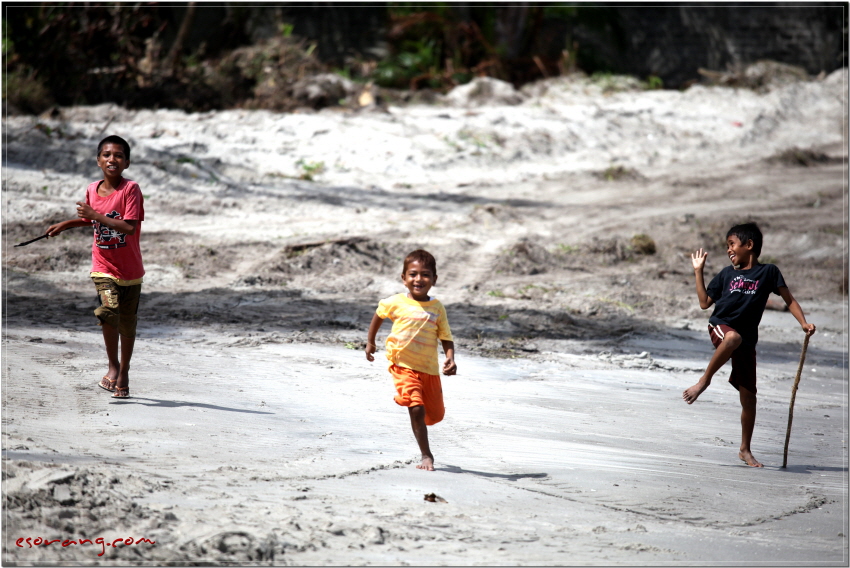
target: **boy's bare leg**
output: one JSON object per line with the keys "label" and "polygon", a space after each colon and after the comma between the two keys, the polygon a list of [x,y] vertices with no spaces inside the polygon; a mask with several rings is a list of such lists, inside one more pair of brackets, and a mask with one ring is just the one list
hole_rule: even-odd
{"label": "boy's bare leg", "polygon": [[[116,388],[128,388],[130,362],[134,347],[135,337],[130,337],[119,335],[118,328],[102,322],[102,329],[108,362],[108,371],[106,376],[111,380],[117,380]],[[118,356],[119,350],[119,342],[120,344],[120,361]]]}
{"label": "boy's bare leg", "polygon": [[135,337],[129,337],[124,335],[120,335],[120,347],[121,355],[120,368],[116,385],[116,388],[128,389],[129,383],[129,374],[130,362],[133,352],[135,340]]}
{"label": "boy's bare leg", "polygon": [[716,349],[703,375],[696,384],[690,387],[684,391],[682,396],[685,402],[692,404],[709,385],[713,376],[731,357],[734,351],[740,346],[742,339],[738,333],[730,331],[726,335],[721,343]]}
{"label": "boy's bare leg", "polygon": [[427,429],[425,422],[425,407],[420,405],[409,407],[409,413],[413,432],[419,446],[422,456],[422,460],[420,464],[415,467],[434,472],[434,458],[430,450],[428,438]]}
{"label": "boy's bare leg", "polygon": [[738,457],[752,467],[764,467],[753,455],[750,446],[756,418],[756,408],[757,396],[743,387],[739,387],[739,394],[742,407],[741,421],[742,427],[742,441]]}
{"label": "boy's bare leg", "polygon": [[106,375],[110,381],[117,380],[120,372],[120,363],[118,355],[119,349],[119,334],[117,328],[106,323],[101,322],[101,325],[108,362],[108,371]]}

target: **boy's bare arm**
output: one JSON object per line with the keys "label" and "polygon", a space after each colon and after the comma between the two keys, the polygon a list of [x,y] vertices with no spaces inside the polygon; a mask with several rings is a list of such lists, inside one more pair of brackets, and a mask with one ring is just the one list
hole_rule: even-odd
{"label": "boy's bare arm", "polygon": [[802,309],[787,287],[779,287],[778,291],[780,295],[786,303],[790,312],[797,320],[806,334],[810,336],[814,334],[816,330],[816,325],[807,322]]}
{"label": "boy's bare arm", "polygon": [[715,302],[712,298],[708,296],[704,281],[704,270],[707,253],[701,248],[691,255],[696,281],[696,289],[701,309],[707,309]]}
{"label": "boy's bare arm", "polygon": [[376,314],[374,314],[368,331],[367,340],[365,351],[366,357],[368,361],[374,361],[374,354],[377,348],[376,345],[376,338],[378,331],[385,320]]}
{"label": "boy's bare arm", "polygon": [[77,202],[77,210],[78,216],[82,220],[86,219],[99,222],[101,224],[126,235],[134,235],[138,220],[123,220],[111,218],[97,212],[88,204],[84,202]]}
{"label": "boy's bare arm", "polygon": [[441,340],[441,341],[446,358],[443,367],[443,373],[446,375],[455,375],[457,371],[457,367],[454,360],[454,345],[453,341]]}
{"label": "boy's bare arm", "polygon": [[72,219],[52,225],[47,229],[46,233],[51,237],[56,236],[65,230],[78,227],[89,226],[90,222],[80,219]]}

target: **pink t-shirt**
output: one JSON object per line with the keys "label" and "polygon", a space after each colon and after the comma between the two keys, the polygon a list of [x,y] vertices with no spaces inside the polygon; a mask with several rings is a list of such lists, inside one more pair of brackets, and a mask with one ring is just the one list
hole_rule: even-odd
{"label": "pink t-shirt", "polygon": [[142,277],[144,273],[140,245],[141,223],[144,219],[144,201],[139,185],[131,180],[123,179],[119,187],[108,197],[100,197],[96,191],[103,180],[91,183],[87,188],[86,201],[94,210],[108,217],[123,220],[138,220],[135,231],[131,236],[121,233],[97,222],[92,222],[94,230],[94,240],[92,248],[92,272],[100,272],[122,280],[134,280]]}

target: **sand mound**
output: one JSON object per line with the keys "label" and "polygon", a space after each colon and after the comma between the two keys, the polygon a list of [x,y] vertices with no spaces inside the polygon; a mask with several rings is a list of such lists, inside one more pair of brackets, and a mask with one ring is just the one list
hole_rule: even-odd
{"label": "sand mound", "polygon": [[389,277],[399,271],[406,250],[399,245],[392,245],[360,237],[295,244],[284,246],[254,266],[250,275],[239,280],[236,285],[257,286],[283,285],[295,281],[302,285],[337,291],[359,291],[369,283],[358,280],[353,281],[346,275],[363,273]]}
{"label": "sand mound", "polygon": [[[102,559],[132,561],[156,559],[156,548],[150,544],[107,546],[93,541],[98,538],[104,538],[111,542],[117,537],[116,528],[122,537],[147,538],[154,541],[167,540],[168,524],[167,516],[135,503],[135,497],[141,492],[153,491],[158,485],[131,474],[123,478],[106,473],[101,468],[76,468],[24,461],[4,462],[4,508],[7,514],[6,533],[13,539],[23,537],[61,539],[49,545],[36,546],[36,556],[29,550],[28,559],[39,562],[92,562],[98,560],[98,554],[104,552]],[[62,546],[62,541],[88,539],[94,542]]]}

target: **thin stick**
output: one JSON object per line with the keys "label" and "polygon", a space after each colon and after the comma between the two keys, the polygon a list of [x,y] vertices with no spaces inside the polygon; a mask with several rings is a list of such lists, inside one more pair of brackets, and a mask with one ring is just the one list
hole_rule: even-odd
{"label": "thin stick", "polygon": [[100,131],[97,137],[101,137],[117,116],[113,115],[112,115]]}
{"label": "thin stick", "polygon": [[14,246],[16,247],[25,246],[41,239],[46,238],[50,235],[46,234],[38,237],[15,245]]}
{"label": "thin stick", "polygon": [[792,391],[791,399],[790,403],[788,423],[785,442],[783,461],[782,468],[786,468],[789,442],[793,417],[793,413],[796,394],[800,380],[806,355],[806,353],[810,335],[807,333],[804,340],[801,353],[798,369]]}

